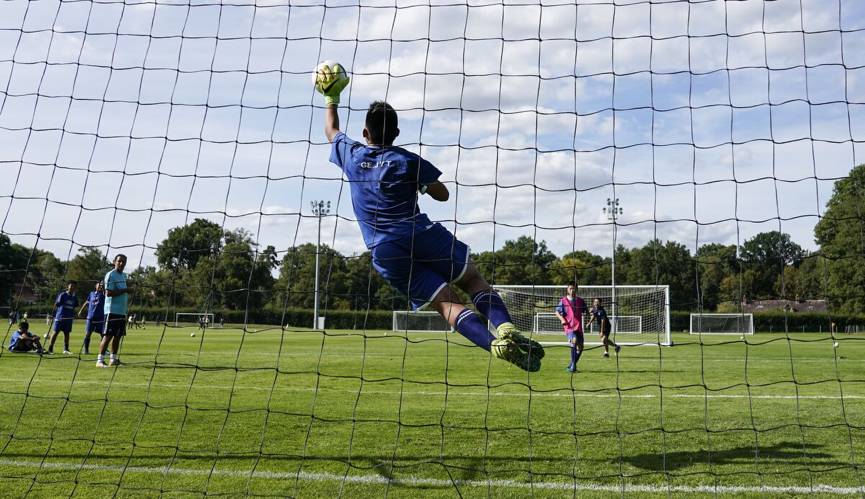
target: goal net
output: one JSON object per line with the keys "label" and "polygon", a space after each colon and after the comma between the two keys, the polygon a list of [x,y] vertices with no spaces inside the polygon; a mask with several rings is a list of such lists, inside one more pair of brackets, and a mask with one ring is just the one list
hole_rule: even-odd
{"label": "goal net", "polygon": [[[539,312],[535,314],[534,324],[532,330],[536,334],[562,334],[563,330],[557,315],[549,312]],[[642,316],[614,316],[609,318],[611,322],[611,329],[615,329],[618,334],[642,334]],[[600,329],[596,321],[589,324],[591,317],[590,313],[583,315],[584,330],[589,333],[598,333]]]}
{"label": "goal net", "polygon": [[[865,0],[2,0],[0,9],[0,497],[294,497],[865,497],[865,340],[865,313]],[[452,277],[467,286],[452,297],[473,309],[472,295],[484,286],[471,274],[449,275],[463,260],[462,247],[445,236],[420,247],[414,209],[464,242],[481,277],[500,291],[518,328],[546,345],[540,370],[528,372],[495,356],[482,325],[505,314],[489,310],[457,335],[431,313],[401,314]],[[82,309],[121,255],[126,257],[128,313],[149,318],[115,344],[121,363],[97,369],[97,338]],[[569,281],[588,304],[601,297],[622,351],[603,357],[595,324],[574,373],[566,371],[572,355],[553,313]],[[312,70],[325,60],[340,62],[350,78],[334,109],[312,85]],[[753,325],[706,317],[689,326],[691,312],[752,312],[757,329],[771,331],[759,342],[712,334]],[[399,133],[389,148],[367,128],[367,110],[378,99],[395,108]],[[45,344],[56,325],[72,333],[55,335],[54,355],[42,355],[18,329],[28,329]],[[410,297],[389,285],[382,261],[409,275]],[[232,326],[198,335],[199,318]],[[404,237],[390,256],[379,238]],[[425,160],[389,163],[402,150]],[[70,319],[53,320],[57,303]],[[496,351],[514,359],[513,345]]]}
{"label": "goal net", "polygon": [[174,326],[179,327],[183,327],[194,326],[199,327],[203,325],[208,328],[213,327],[214,325],[214,314],[202,312],[200,313],[175,313],[175,319]]}
{"label": "goal net", "polygon": [[[624,285],[615,287],[615,302],[613,298],[614,291],[612,286],[579,286],[577,292],[590,308],[594,298],[600,299],[611,320],[611,337],[618,343],[626,345],[671,345],[669,319],[669,286]],[[534,286],[524,285],[498,285],[494,287],[507,305],[515,325],[523,330],[545,335],[562,334],[561,324],[555,314],[555,309],[566,292],[565,286],[543,285]],[[593,324],[584,330],[588,333],[598,333],[598,324]],[[589,344],[597,344],[597,338],[589,338],[585,340]],[[583,325],[588,324],[590,316],[586,314],[583,318]],[[542,342],[550,342],[550,338],[543,337]]]}
{"label": "goal net", "polygon": [[392,330],[406,332],[448,332],[453,331],[450,325],[438,312],[428,311],[394,311]]}
{"label": "goal net", "polygon": [[750,335],[754,334],[754,329],[753,314],[747,313],[742,314],[724,313],[701,313],[701,314],[690,314],[690,334],[719,335]]}

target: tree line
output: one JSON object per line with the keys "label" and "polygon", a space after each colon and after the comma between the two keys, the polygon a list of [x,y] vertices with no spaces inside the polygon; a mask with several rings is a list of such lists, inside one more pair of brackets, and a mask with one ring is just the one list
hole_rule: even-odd
{"label": "tree line", "polygon": [[[865,166],[861,165],[835,184],[833,195],[813,232],[820,250],[808,252],[781,231],[760,232],[739,246],[713,243],[700,246],[694,254],[680,242],[653,240],[639,248],[616,247],[616,284],[669,284],[672,310],[735,310],[741,300],[784,299],[791,300],[824,299],[838,313],[864,313],[865,305]],[[313,307],[316,246],[307,242],[279,253],[273,246],[260,247],[245,229],[227,230],[203,218],[172,229],[155,250],[157,265],[134,269],[129,274],[138,291],[133,299],[133,306],[185,309],[230,310],[305,308]],[[581,250],[558,256],[549,250],[546,243],[524,236],[506,242],[499,250],[473,254],[474,261],[492,284],[564,284],[573,280],[586,285],[610,284],[612,259]],[[85,291],[111,268],[107,255],[97,248],[83,246],[74,257],[65,262],[52,253],[14,243],[4,234],[0,234],[0,306],[14,306],[22,289],[28,289],[42,305],[52,301],[67,279],[77,280]],[[320,255],[322,307],[345,310],[390,310],[407,308],[407,299],[391,288],[372,268],[370,252],[348,257],[323,244]]]}

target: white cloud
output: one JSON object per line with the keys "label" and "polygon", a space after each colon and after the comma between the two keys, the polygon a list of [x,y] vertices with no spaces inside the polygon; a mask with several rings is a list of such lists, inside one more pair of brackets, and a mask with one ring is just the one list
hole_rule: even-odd
{"label": "white cloud", "polygon": [[[12,1],[0,6],[2,24],[28,28],[20,43],[0,37],[0,64],[0,118],[0,165],[4,179],[15,168],[17,180],[0,191],[0,207],[1,230],[103,245],[156,245],[169,228],[200,215],[253,231],[261,242],[280,248],[315,240],[317,227],[307,210],[311,198],[339,201],[323,228],[323,238],[347,254],[364,250],[340,172],[326,160],[319,99],[309,86],[308,73],[318,59],[338,59],[353,73],[342,111],[343,126],[357,137],[368,101],[384,97],[401,110],[402,139],[440,167],[454,198],[443,205],[424,198],[421,205],[435,219],[446,221],[478,251],[522,234],[546,239],[557,254],[580,247],[608,254],[613,244],[611,227],[600,210],[607,197],[620,197],[626,210],[615,241],[636,246],[655,236],[689,245],[713,241],[734,242],[782,224],[801,245],[812,245],[813,217],[829,199],[830,183],[814,179],[842,177],[863,155],[852,142],[865,136],[865,113],[856,105],[817,105],[840,100],[865,101],[865,73],[841,67],[842,46],[847,68],[860,65],[865,39],[858,31],[832,32],[861,28],[858,3],[827,0],[761,2],[707,2],[688,5],[638,2],[556,2],[461,6],[417,1],[338,3],[249,1],[242,6],[192,6],[139,2],[134,5],[96,4],[89,18],[85,3]],[[68,242],[43,243],[64,254],[73,246]],[[153,261],[149,250],[142,250],[141,261]],[[117,31],[119,35],[83,35],[88,33]]]}

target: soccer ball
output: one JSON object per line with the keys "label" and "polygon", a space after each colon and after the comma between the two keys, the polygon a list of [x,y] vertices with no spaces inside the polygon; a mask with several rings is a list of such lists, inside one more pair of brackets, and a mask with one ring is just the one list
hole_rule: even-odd
{"label": "soccer ball", "polygon": [[837,341],[833,343],[833,348],[837,348],[839,347],[839,343]]}
{"label": "soccer ball", "polygon": [[[311,81],[320,91],[327,88],[335,81],[346,76],[343,66],[332,60],[327,60],[318,64],[311,76]],[[339,72],[335,73],[332,70],[336,66]]]}
{"label": "soccer ball", "polygon": [[190,333],[191,338],[192,337],[195,337],[196,336],[195,332],[194,332]]}

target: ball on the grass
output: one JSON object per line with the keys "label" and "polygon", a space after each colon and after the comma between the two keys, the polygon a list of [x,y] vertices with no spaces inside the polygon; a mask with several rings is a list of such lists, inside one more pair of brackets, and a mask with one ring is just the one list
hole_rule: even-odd
{"label": "ball on the grass", "polygon": [[191,338],[192,337],[195,337],[196,336],[195,332],[194,332],[190,333]]}
{"label": "ball on the grass", "polygon": [[740,340],[744,340],[745,339],[744,336],[740,336]]}
{"label": "ball on the grass", "polygon": [[837,341],[833,343],[833,348],[838,348],[839,344]]}

